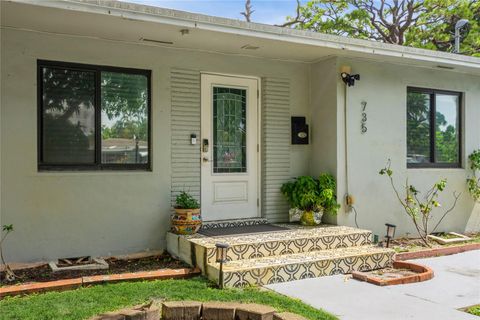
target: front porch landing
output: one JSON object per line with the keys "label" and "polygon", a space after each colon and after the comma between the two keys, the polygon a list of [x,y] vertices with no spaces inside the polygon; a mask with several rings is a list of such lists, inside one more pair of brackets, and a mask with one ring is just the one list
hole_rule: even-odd
{"label": "front porch landing", "polygon": [[204,275],[214,281],[218,281],[219,275],[219,266],[215,261],[215,243],[225,243],[230,246],[227,256],[229,261],[223,265],[224,286],[237,287],[252,285],[262,285],[337,274],[343,274],[358,270],[364,271],[382,268],[391,265],[394,254],[393,250],[373,246],[371,242],[372,235],[370,231],[343,226],[322,225],[315,227],[310,227],[288,224],[278,224],[289,229],[275,232],[209,237],[198,234],[187,236],[181,236],[170,233],[167,234],[167,248],[170,253],[191,265],[199,267]]}

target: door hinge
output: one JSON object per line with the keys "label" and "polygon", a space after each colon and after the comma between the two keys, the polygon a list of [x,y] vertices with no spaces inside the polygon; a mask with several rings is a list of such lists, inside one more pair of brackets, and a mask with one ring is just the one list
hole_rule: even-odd
{"label": "door hinge", "polygon": [[261,151],[260,150],[259,144],[257,144],[257,152]]}
{"label": "door hinge", "polygon": [[257,207],[259,207],[260,203],[259,198],[257,198]]}
{"label": "door hinge", "polygon": [[260,95],[259,90],[259,89],[257,89],[257,99],[259,99],[259,93]]}

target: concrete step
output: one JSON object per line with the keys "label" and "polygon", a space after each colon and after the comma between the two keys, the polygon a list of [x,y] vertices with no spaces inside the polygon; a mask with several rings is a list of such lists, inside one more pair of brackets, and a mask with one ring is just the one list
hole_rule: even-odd
{"label": "concrete step", "polygon": [[[383,268],[391,265],[395,253],[393,249],[380,248],[376,246],[368,245],[363,246],[349,247],[276,256],[242,260],[230,261],[223,265],[223,282],[225,287],[242,287],[254,285],[263,285],[338,274],[346,274],[355,271],[363,271]],[[219,274],[219,264],[215,263],[207,265],[207,276],[214,281],[218,282]]]}
{"label": "concrete step", "polygon": [[213,237],[193,237],[188,240],[195,245],[195,253],[197,265],[203,270],[206,264],[210,264],[215,262],[215,243],[225,243],[230,246],[227,253],[227,257],[229,261],[235,261],[256,258],[269,257],[331,249],[360,246],[371,244],[371,232],[367,230],[363,230],[344,226],[335,226],[327,225],[312,227],[285,224],[287,225],[280,225],[290,229],[266,233],[247,234],[231,236]]}

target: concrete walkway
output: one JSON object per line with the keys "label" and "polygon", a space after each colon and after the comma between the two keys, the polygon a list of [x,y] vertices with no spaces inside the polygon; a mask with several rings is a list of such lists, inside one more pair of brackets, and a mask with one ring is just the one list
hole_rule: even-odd
{"label": "concrete walkway", "polygon": [[402,285],[382,287],[351,279],[343,275],[301,280],[271,285],[266,287],[282,294],[299,299],[315,307],[323,309],[338,316],[342,320],[364,319],[375,320],[413,319],[456,320],[479,320],[480,318],[457,310],[456,309],[480,303],[480,250],[476,250],[449,256],[414,260],[417,263],[429,266],[433,269],[435,275],[433,279],[425,282]]}

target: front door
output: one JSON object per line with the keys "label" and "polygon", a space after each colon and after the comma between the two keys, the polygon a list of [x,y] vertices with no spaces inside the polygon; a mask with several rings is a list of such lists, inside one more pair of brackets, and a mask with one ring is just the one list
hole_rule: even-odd
{"label": "front door", "polygon": [[201,79],[201,153],[201,198],[202,216],[204,221],[258,217],[259,213],[258,192],[259,173],[258,168],[258,83],[257,79],[206,74],[202,74]]}

